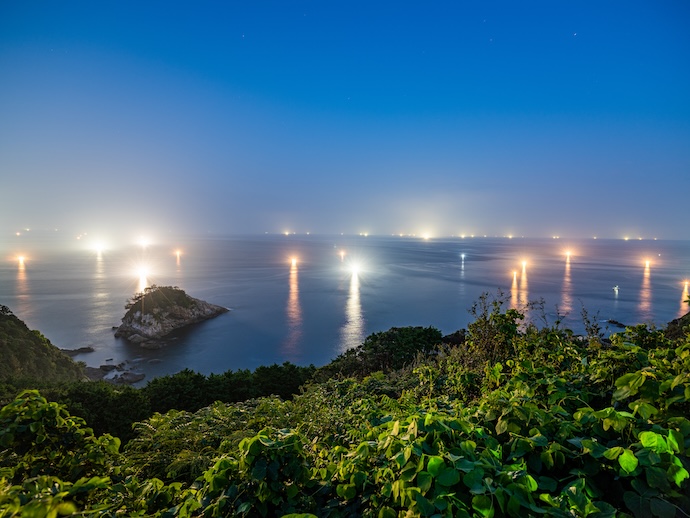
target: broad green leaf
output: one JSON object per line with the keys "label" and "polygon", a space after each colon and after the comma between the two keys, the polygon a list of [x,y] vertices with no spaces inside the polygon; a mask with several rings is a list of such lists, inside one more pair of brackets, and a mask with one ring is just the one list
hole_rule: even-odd
{"label": "broad green leaf", "polygon": [[623,453],[618,457],[618,461],[621,467],[625,472],[630,473],[636,469],[638,465],[638,460],[630,449],[625,449]]}
{"label": "broad green leaf", "polygon": [[436,456],[430,456],[428,462],[427,467],[427,471],[434,477],[438,476],[438,475],[445,466],[445,463],[442,457]]}
{"label": "broad green leaf", "polygon": [[629,404],[628,407],[633,410],[633,414],[638,413],[643,419],[647,420],[653,415],[658,413],[658,409],[652,405],[646,402],[642,402],[638,400]]}
{"label": "broad green leaf", "polygon": [[664,453],[668,452],[668,446],[664,437],[661,435],[651,431],[640,432],[639,437],[638,437],[645,448],[648,448],[657,453]]}
{"label": "broad green leaf", "polygon": [[604,457],[605,457],[610,460],[614,460],[620,456],[623,452],[624,448],[620,446],[616,446],[608,449],[604,452]]}
{"label": "broad green leaf", "polygon": [[667,440],[669,448],[675,453],[681,453],[684,449],[684,438],[682,433],[674,429],[670,429],[669,434]]}
{"label": "broad green leaf", "polygon": [[424,516],[430,516],[435,512],[435,508],[433,504],[425,497],[420,493],[415,493],[414,498],[416,503],[422,511]]}
{"label": "broad green leaf", "polygon": [[469,473],[468,473],[463,476],[463,483],[471,490],[469,491],[476,494],[479,493],[484,493],[486,489],[484,485],[484,471],[480,468],[476,468]]}
{"label": "broad green leaf", "polygon": [[675,506],[668,502],[659,498],[654,498],[650,500],[650,505],[653,516],[661,518],[674,518],[677,516],[676,512],[677,510]]}
{"label": "broad green leaf", "polygon": [[494,515],[494,510],[491,497],[484,495],[475,495],[472,500],[472,505],[473,509],[479,513],[481,517],[488,518],[492,518]]}
{"label": "broad green leaf", "polygon": [[661,490],[665,491],[670,489],[670,485],[667,478],[667,472],[663,469],[659,467],[648,467],[644,469],[646,480],[648,485],[653,488],[657,488]]}
{"label": "broad green leaf", "polygon": [[690,478],[688,471],[684,467],[673,464],[668,468],[667,472],[669,477],[673,480],[676,485],[680,487],[683,481]]}
{"label": "broad green leaf", "polygon": [[459,473],[453,468],[446,468],[437,476],[437,483],[443,486],[449,487],[454,485],[458,483],[460,479]]}
{"label": "broad green leaf", "polygon": [[495,429],[497,434],[500,435],[504,433],[508,430],[509,421],[507,419],[499,418],[499,419],[496,424]]}
{"label": "broad green leaf", "polygon": [[354,484],[339,484],[336,488],[336,492],[338,496],[346,500],[350,500],[356,496],[356,488]]}
{"label": "broad green leaf", "polygon": [[378,518],[397,518],[397,512],[392,509],[392,508],[388,507],[384,507],[380,509],[378,514]]}
{"label": "broad green leaf", "polygon": [[557,481],[550,477],[543,476],[539,476],[538,481],[538,488],[547,491],[552,492],[556,491],[557,487]]}
{"label": "broad green leaf", "polygon": [[549,451],[544,451],[540,454],[540,458],[544,466],[548,469],[552,469],[554,466],[554,461],[552,453]]}
{"label": "broad green leaf", "polygon": [[421,492],[424,494],[430,489],[433,481],[433,477],[426,471],[420,471],[417,476],[417,484]]}

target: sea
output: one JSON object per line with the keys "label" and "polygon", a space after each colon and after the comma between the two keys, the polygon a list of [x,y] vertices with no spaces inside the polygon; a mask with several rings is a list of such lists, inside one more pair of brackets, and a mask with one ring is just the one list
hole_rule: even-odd
{"label": "sea", "polygon": [[[613,323],[662,325],[688,312],[688,281],[690,277],[690,241],[601,239],[574,240],[491,237],[428,239],[406,236],[324,236],[291,234],[244,236],[179,236],[164,242],[97,249],[90,246],[60,246],[59,240],[27,237],[0,241],[0,303],[61,349],[93,348],[74,357],[90,366],[122,364],[147,376],[144,380],[189,369],[205,374],[290,362],[300,365],[324,365],[351,347],[361,344],[369,334],[401,326],[434,326],[447,335],[472,322],[471,306],[484,294],[505,300],[505,308],[525,309],[528,318],[540,326],[560,323],[578,333],[584,333],[583,312],[606,333],[620,330]],[[146,349],[113,335],[125,312],[125,304],[136,293],[153,284],[179,287],[192,296],[231,309],[225,314],[174,333],[160,349]],[[543,309],[526,308],[527,302],[540,302]]]}

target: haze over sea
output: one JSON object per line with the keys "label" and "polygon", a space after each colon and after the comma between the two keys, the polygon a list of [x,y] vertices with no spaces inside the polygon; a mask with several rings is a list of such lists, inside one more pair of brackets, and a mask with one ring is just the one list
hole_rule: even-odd
{"label": "haze over sea", "polygon": [[[426,240],[412,237],[261,235],[188,237],[157,243],[96,251],[87,247],[57,247],[55,238],[25,238],[20,245],[10,239],[2,244],[4,252],[0,266],[0,303],[7,306],[32,329],[40,330],[57,347],[68,349],[90,346],[95,350],[75,357],[91,366],[128,361],[149,378],[189,368],[206,374],[289,361],[301,365],[323,365],[351,346],[358,346],[368,334],[397,326],[434,326],[447,334],[464,327],[473,319],[468,310],[482,293],[505,292],[509,306],[523,306],[527,301],[544,300],[548,324],[554,324],[558,313],[566,315],[562,325],[582,333],[581,307],[611,332],[618,330],[604,321],[663,324],[686,313],[690,270],[690,241],[586,240],[507,238],[451,238]],[[163,349],[149,350],[113,337],[113,326],[119,325],[127,299],[150,284],[179,286],[192,296],[233,309],[229,313],[178,332]]]}

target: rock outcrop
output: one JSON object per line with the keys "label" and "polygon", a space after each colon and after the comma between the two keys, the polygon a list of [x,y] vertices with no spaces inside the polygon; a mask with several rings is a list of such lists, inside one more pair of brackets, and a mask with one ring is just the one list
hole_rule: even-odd
{"label": "rock outcrop", "polygon": [[130,300],[126,306],[127,312],[122,319],[122,323],[115,332],[115,336],[125,338],[131,342],[145,344],[163,338],[174,330],[215,317],[230,310],[189,296],[182,290],[176,287],[161,287],[153,285]]}

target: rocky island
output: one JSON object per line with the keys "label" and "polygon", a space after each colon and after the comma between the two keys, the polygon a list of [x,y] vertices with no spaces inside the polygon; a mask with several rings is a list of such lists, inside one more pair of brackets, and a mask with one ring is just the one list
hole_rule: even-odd
{"label": "rocky island", "polygon": [[191,297],[178,287],[152,285],[128,301],[125,307],[128,311],[122,319],[122,324],[116,329],[115,336],[124,338],[131,342],[142,344],[142,346],[157,346],[158,341],[177,329],[215,317],[230,310],[225,308]]}

